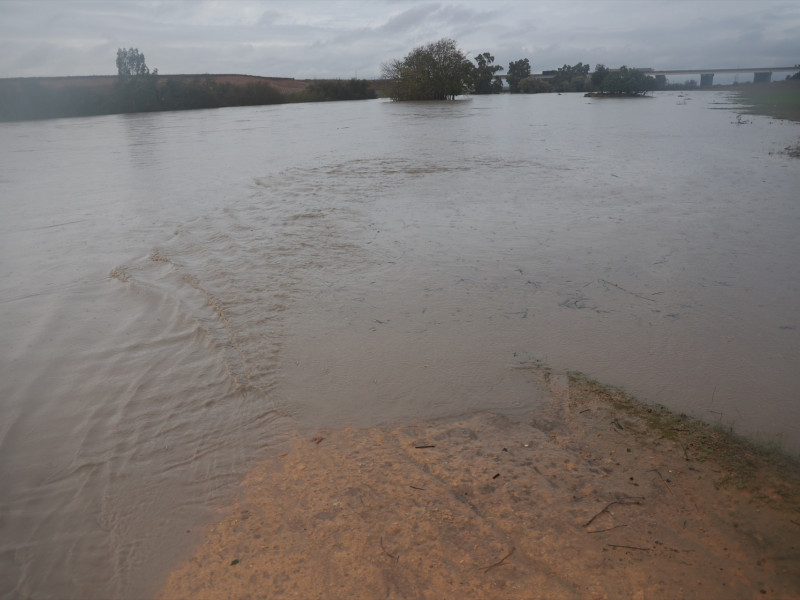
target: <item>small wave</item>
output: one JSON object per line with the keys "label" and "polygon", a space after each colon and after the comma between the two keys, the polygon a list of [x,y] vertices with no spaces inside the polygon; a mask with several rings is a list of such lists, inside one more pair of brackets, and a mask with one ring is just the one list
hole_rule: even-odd
{"label": "small wave", "polygon": [[166,256],[162,248],[153,248],[150,252],[149,257],[151,261],[155,262],[159,262],[172,263],[169,257]]}
{"label": "small wave", "polygon": [[130,277],[127,270],[124,266],[118,266],[110,270],[109,277],[116,279],[124,283],[129,281]]}

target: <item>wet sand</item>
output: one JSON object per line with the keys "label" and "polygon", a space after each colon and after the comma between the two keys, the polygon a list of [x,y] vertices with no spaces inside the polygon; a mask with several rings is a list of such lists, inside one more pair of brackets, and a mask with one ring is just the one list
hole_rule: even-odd
{"label": "wet sand", "polygon": [[549,404],[520,414],[480,413],[453,419],[398,426],[302,433],[245,477],[236,505],[225,508],[221,520],[209,529],[197,552],[170,575],[159,595],[161,599],[276,598],[720,598],[800,598],[800,523],[798,470],[778,475],[764,457],[747,457],[755,473],[743,489],[736,487],[737,475],[711,459],[700,460],[703,448],[681,434],[683,426],[674,427],[676,436],[648,427],[647,418],[625,411],[604,396],[565,377],[533,374],[533,385],[548,388]]}

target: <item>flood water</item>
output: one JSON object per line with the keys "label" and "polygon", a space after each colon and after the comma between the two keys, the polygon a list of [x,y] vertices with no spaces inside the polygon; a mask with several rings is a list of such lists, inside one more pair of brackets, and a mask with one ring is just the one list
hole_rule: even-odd
{"label": "flood water", "polygon": [[543,363],[556,370],[576,369],[637,395],[800,453],[797,370],[800,365],[800,162],[779,152],[800,137],[800,125],[759,117],[736,118],[722,92],[658,93],[652,99],[600,100],[574,95],[476,97],[449,103],[396,103],[377,101],[246,108],[0,124],[0,333],[0,598],[143,598],[153,595],[166,571],[185,553],[249,466],[293,430],[396,422],[465,413],[476,409],[528,407],[535,401],[520,366]]}

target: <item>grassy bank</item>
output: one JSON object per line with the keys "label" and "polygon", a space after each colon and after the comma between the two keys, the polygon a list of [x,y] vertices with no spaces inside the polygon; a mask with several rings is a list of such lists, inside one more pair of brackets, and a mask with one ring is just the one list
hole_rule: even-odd
{"label": "grassy bank", "polygon": [[686,461],[709,462],[720,466],[715,484],[720,486],[731,485],[740,489],[746,489],[766,500],[780,500],[800,511],[800,461],[775,447],[757,444],[721,426],[715,426],[684,414],[675,413],[659,405],[653,406],[642,403],[618,388],[599,383],[578,372],[569,372],[571,398],[576,399],[587,397],[604,400],[618,415],[614,422],[615,427],[629,429],[643,433],[655,434],[657,439],[677,443],[683,451]]}
{"label": "grassy bank", "polygon": [[297,102],[314,102],[369,99],[378,97],[372,83],[365,80],[313,80],[299,81],[288,78],[270,78],[240,75],[149,75],[122,79],[116,76],[103,76],[0,79],[0,122],[131,113],[203,109],[240,106],[256,106]]}
{"label": "grassy bank", "polygon": [[771,116],[776,118],[800,121],[800,80],[787,81],[764,84],[743,86],[737,90],[738,101],[745,105],[743,112],[747,114],[757,114]]}

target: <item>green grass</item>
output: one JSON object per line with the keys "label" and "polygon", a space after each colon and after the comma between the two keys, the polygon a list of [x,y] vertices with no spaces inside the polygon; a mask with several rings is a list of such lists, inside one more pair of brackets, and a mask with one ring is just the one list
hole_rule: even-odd
{"label": "green grass", "polygon": [[791,80],[789,81],[742,86],[736,90],[739,102],[746,106],[741,110],[746,114],[757,114],[771,116],[776,118],[800,121],[800,80]]}

